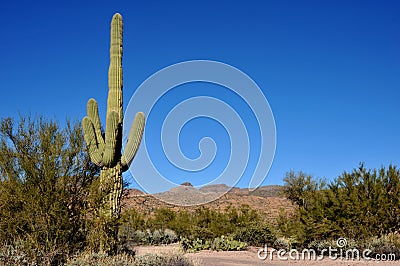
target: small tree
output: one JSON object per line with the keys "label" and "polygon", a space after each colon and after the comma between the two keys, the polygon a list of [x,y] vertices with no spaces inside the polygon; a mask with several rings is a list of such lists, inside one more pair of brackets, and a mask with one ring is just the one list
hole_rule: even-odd
{"label": "small tree", "polygon": [[292,171],[287,173],[284,179],[283,178],[284,184],[282,188],[282,192],[287,198],[298,206],[305,207],[308,202],[309,194],[314,192],[318,189],[319,183],[313,179],[312,176],[306,174],[302,172],[296,173]]}
{"label": "small tree", "polygon": [[17,124],[10,118],[2,119],[0,123],[0,243],[13,245],[16,241],[22,241],[32,252],[33,256],[51,254],[62,252],[70,253],[82,249],[86,242],[86,222],[84,218],[87,214],[84,210],[87,206],[88,191],[93,179],[99,172],[98,167],[91,163],[85,151],[82,130],[78,123],[67,123],[66,128],[62,130],[56,122],[42,118],[33,121],[30,117],[21,117]]}
{"label": "small tree", "polygon": [[294,216],[280,222],[279,227],[284,234],[295,232],[296,238],[305,241],[344,237],[351,239],[365,239],[375,236],[382,236],[399,231],[400,218],[399,214],[400,210],[400,170],[391,165],[387,168],[367,170],[362,164],[351,172],[345,172],[334,180],[327,186],[304,175],[289,174],[285,179],[284,192],[290,200],[297,204]]}

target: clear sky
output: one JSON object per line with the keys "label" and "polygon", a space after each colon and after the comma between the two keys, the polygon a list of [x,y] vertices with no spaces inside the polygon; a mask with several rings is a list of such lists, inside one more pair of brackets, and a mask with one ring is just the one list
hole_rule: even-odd
{"label": "clear sky", "polygon": [[[275,159],[264,184],[281,184],[285,173],[291,170],[305,172],[317,177],[335,178],[345,170],[350,171],[364,161],[368,169],[392,164],[400,165],[400,15],[400,1],[339,1],[105,1],[17,1],[0,2],[0,78],[1,82],[0,117],[18,117],[19,113],[47,116],[64,123],[66,118],[80,120],[85,116],[87,100],[92,97],[98,101],[103,123],[105,119],[107,92],[107,75],[109,59],[109,23],[114,12],[120,12],[124,19],[124,106],[126,107],[136,88],[152,74],[167,66],[184,61],[201,59],[219,61],[236,67],[251,77],[262,90],[269,103],[275,119],[277,136]],[[224,131],[216,122],[204,121],[206,126],[185,126],[186,140],[181,140],[183,153],[195,158],[198,151],[193,139],[216,134],[216,143],[221,136],[222,141],[214,170],[219,171],[227,157],[224,151],[229,150]],[[176,182],[197,181],[189,176],[176,176]],[[155,118],[148,123],[158,127]],[[154,153],[161,152],[160,148],[153,147]],[[247,186],[245,180],[238,185]],[[196,90],[198,84],[190,88]]]}

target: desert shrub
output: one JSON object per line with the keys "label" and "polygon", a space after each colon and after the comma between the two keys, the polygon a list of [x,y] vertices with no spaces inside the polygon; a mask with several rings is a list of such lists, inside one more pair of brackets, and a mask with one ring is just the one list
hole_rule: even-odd
{"label": "desert shrub", "polygon": [[[398,214],[400,210],[400,171],[395,167],[391,165],[387,168],[382,167],[380,170],[367,170],[362,163],[359,168],[350,173],[344,173],[336,179],[329,187],[326,194],[326,200],[322,206],[325,210],[324,214],[330,220],[335,221],[336,228],[339,233],[350,238],[366,238],[374,236],[382,236],[397,231],[400,223],[400,218]],[[334,219],[334,212],[336,212],[336,219]]]}
{"label": "desert shrub", "polygon": [[169,229],[159,229],[152,231],[149,229],[145,230],[137,230],[133,232],[130,232],[129,235],[123,235],[122,231],[119,237],[124,239],[124,241],[133,243],[137,245],[154,245],[169,244],[178,242],[179,239],[177,235],[173,230]]}
{"label": "desert shrub", "polygon": [[372,237],[364,240],[360,242],[359,246],[364,249],[367,248],[372,251],[372,253],[369,257],[374,257],[378,254],[380,255],[384,254],[388,255],[389,254],[394,254],[396,259],[400,259],[400,235],[397,233],[392,233],[379,237]]}
{"label": "desert shrub", "polygon": [[149,244],[153,244],[157,245],[162,244],[169,244],[174,243],[178,241],[178,238],[176,234],[173,230],[169,229],[163,229],[165,230],[159,229],[152,232],[153,233],[149,232],[151,235],[152,243]]}
{"label": "desert shrub", "polygon": [[169,209],[163,208],[157,209],[154,216],[148,219],[145,224],[145,227],[153,231],[167,228],[173,230],[180,237],[185,237],[194,240],[198,238],[204,240],[212,240],[223,235],[229,235],[235,232],[239,228],[246,227],[253,223],[261,220],[256,211],[252,210],[249,206],[242,206],[238,208],[234,208],[230,206],[223,211],[216,210],[205,207],[197,208],[193,213],[183,210],[175,212]]}
{"label": "desert shrub", "polygon": [[203,250],[207,250],[211,248],[211,244],[212,244],[210,240],[203,240],[198,238],[194,239],[187,238],[185,237],[181,237],[180,241],[180,245],[184,251],[191,252],[195,252]]}
{"label": "desert shrub", "polygon": [[149,228],[159,229],[163,229],[167,227],[176,220],[178,214],[172,210],[167,208],[160,208],[155,210],[154,216],[153,218],[148,220],[146,224]]}
{"label": "desert shrub", "polygon": [[211,249],[213,250],[220,251],[238,251],[243,250],[247,247],[247,243],[233,239],[232,237],[228,237],[222,236],[214,239],[211,245]]}
{"label": "desert shrub", "polygon": [[278,250],[280,249],[289,250],[290,250],[295,247],[295,246],[297,242],[294,238],[280,237],[278,237],[275,241],[273,245],[274,248]]}
{"label": "desert shrub", "polygon": [[281,193],[287,197],[291,201],[297,205],[301,207],[307,206],[309,203],[310,195],[316,191],[320,185],[313,177],[302,172],[301,171],[297,173],[293,171],[287,173],[283,180],[285,184],[281,189]]}
{"label": "desert shrub", "polygon": [[398,214],[400,210],[400,172],[396,167],[391,165],[387,168],[367,170],[362,163],[358,168],[349,173],[345,172],[327,185],[324,181],[315,180],[303,174],[289,174],[285,179],[284,192],[289,199],[297,206],[294,214],[281,220],[278,224],[280,235],[287,237],[294,237],[305,245],[315,240],[334,239],[341,237],[358,241],[375,236],[380,237],[397,231],[400,223],[400,218]]}
{"label": "desert shrub", "polygon": [[203,240],[198,238],[196,239],[191,239],[183,237],[180,241],[180,244],[183,250],[189,252],[195,252],[203,250],[207,250],[226,251],[238,251],[243,250],[247,247],[247,243],[236,240],[231,237],[227,237],[223,236],[215,238],[212,240]]}
{"label": "desert shrub", "polygon": [[120,222],[121,224],[119,230],[120,235],[129,237],[130,236],[128,235],[137,230],[143,230],[145,227],[145,218],[143,214],[138,212],[136,209],[131,208],[131,209],[126,210],[121,216]]}
{"label": "desert shrub", "polygon": [[42,118],[34,120],[29,117],[21,117],[17,124],[10,118],[2,119],[0,124],[0,243],[6,246],[14,248],[36,263],[51,259],[53,264],[61,261],[60,254],[69,254],[83,249],[86,245],[86,239],[88,227],[85,218],[89,213],[87,197],[93,180],[100,170],[91,163],[85,151],[82,129],[79,123],[67,123],[63,130],[56,122]]}
{"label": "desert shrub", "polygon": [[0,265],[49,265],[59,263],[61,258],[66,258],[60,253],[55,253],[43,254],[39,251],[31,246],[31,243],[22,241],[16,241],[12,244],[1,245],[0,250]]}
{"label": "desert shrub", "polygon": [[303,244],[307,240],[306,231],[306,225],[301,221],[300,217],[300,213],[298,209],[293,213],[289,214],[282,210],[279,213],[277,221],[277,232],[278,238],[289,239],[291,248],[293,243],[295,247],[299,244]]}
{"label": "desert shrub", "polygon": [[154,217],[149,218],[146,222],[146,228],[147,228],[153,231],[160,229],[165,229],[167,228],[172,230],[178,234],[178,236],[183,236],[188,237],[192,239],[201,238],[214,238],[216,228],[211,224],[216,222],[217,218],[216,211],[206,208],[202,208],[202,210],[197,210],[193,213],[183,210],[176,212],[166,208],[160,208],[155,211]]}
{"label": "desert shrub", "polygon": [[137,244],[149,244],[149,240],[148,233],[147,231],[136,230],[130,237],[128,240],[132,241]]}
{"label": "desert shrub", "polygon": [[264,244],[272,245],[276,240],[276,236],[272,227],[268,224],[262,223],[260,224],[254,223],[245,227],[241,227],[237,228],[233,235],[233,239],[243,242],[245,242],[249,245],[256,246],[264,246]]}
{"label": "desert shrub", "polygon": [[147,255],[137,256],[135,259],[135,266],[189,266],[194,265],[192,261],[188,258],[185,257],[181,254],[145,254]]}
{"label": "desert shrub", "polygon": [[164,244],[167,244],[174,243],[178,242],[179,239],[178,236],[173,230],[169,229],[165,229],[163,233],[164,233],[164,237],[163,240]]}
{"label": "desert shrub", "polygon": [[135,257],[125,254],[121,254],[113,256],[110,256],[104,253],[82,253],[70,259],[66,264],[66,266],[91,266],[98,265],[111,266],[115,265],[120,266],[131,266],[135,265]]}

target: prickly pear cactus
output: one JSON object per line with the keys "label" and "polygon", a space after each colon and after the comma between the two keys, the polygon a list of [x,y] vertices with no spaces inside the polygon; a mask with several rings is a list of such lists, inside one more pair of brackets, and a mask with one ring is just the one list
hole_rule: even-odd
{"label": "prickly pear cactus", "polygon": [[92,162],[101,167],[100,180],[100,192],[104,195],[100,209],[98,214],[105,220],[114,220],[119,219],[121,210],[121,199],[123,186],[122,177],[122,172],[127,170],[135,155],[139,146],[143,133],[145,122],[145,115],[141,112],[137,113],[131,127],[127,143],[124,150],[123,154],[121,153],[122,145],[122,123],[123,119],[122,106],[122,89],[123,85],[122,76],[122,37],[123,27],[122,16],[118,13],[113,16],[111,24],[111,34],[110,63],[108,75],[108,83],[109,87],[108,96],[105,134],[102,133],[97,103],[94,99],[90,99],[87,104],[87,115],[82,121],[85,139]]}

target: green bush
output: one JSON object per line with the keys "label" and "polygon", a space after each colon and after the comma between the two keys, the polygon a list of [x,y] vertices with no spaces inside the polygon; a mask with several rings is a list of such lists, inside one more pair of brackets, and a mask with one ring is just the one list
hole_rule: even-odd
{"label": "green bush", "polygon": [[275,241],[273,245],[274,248],[278,250],[280,250],[279,249],[290,250],[295,247],[295,246],[297,242],[294,238],[278,237]]}
{"label": "green bush", "polygon": [[154,216],[148,219],[145,223],[144,227],[153,231],[167,228],[173,230],[180,237],[185,237],[194,240],[198,238],[204,240],[212,240],[223,235],[229,235],[235,232],[239,228],[246,227],[256,222],[261,220],[258,214],[248,206],[242,206],[238,208],[229,207],[223,211],[219,211],[204,207],[197,208],[193,213],[183,210],[175,212],[169,209],[163,208],[157,209]]}
{"label": "green bush", "polygon": [[271,226],[267,224],[251,224],[246,227],[237,228],[235,232],[233,234],[233,238],[238,241],[245,242],[249,245],[254,246],[264,246],[265,244],[272,245],[276,240],[276,236]]}
{"label": "green bush", "polygon": [[120,234],[120,238],[121,238],[126,242],[130,242],[139,245],[154,245],[169,244],[178,242],[179,239],[176,233],[172,230],[168,229],[162,230],[163,229],[158,229],[154,231],[153,232],[149,229],[143,231],[141,230],[137,230],[133,232],[129,230],[129,234],[125,235],[122,231]]}
{"label": "green bush", "polygon": [[166,244],[175,243],[179,241],[178,235],[172,230],[170,229],[165,229],[163,233],[164,234],[164,238],[163,240],[164,244]]}
{"label": "green bush", "polygon": [[185,237],[181,237],[180,242],[180,244],[183,250],[189,252],[195,252],[203,250],[207,250],[211,248],[211,242],[208,240],[203,240],[198,238],[194,239],[190,239]]}
{"label": "green bush", "polygon": [[400,235],[397,233],[394,234],[393,233],[378,237],[372,237],[365,240],[360,243],[360,245],[363,249],[367,248],[371,250],[372,252],[371,257],[372,257],[378,254],[386,254],[386,255],[390,254],[394,254],[396,258],[396,259],[400,259]]}
{"label": "green bush", "polygon": [[367,170],[362,163],[358,168],[349,173],[345,172],[327,185],[324,181],[313,180],[309,175],[291,173],[285,178],[284,193],[296,206],[295,213],[283,218],[283,214],[278,224],[279,232],[282,236],[294,238],[306,245],[312,241],[320,241],[326,239],[337,239],[342,236],[348,239],[363,240],[374,236],[380,237],[399,230],[400,218],[399,214],[400,210],[400,170],[391,165],[387,168]]}
{"label": "green bush", "polygon": [[228,238],[224,236],[222,236],[214,239],[211,245],[211,249],[213,250],[220,251],[238,251],[243,250],[247,247],[247,243],[236,240],[235,240],[231,237]]}
{"label": "green bush", "polygon": [[154,254],[147,254],[145,255],[136,257],[135,260],[135,266],[190,266],[194,265],[192,261],[189,259],[179,254],[171,254],[167,255],[163,254],[162,255]]}
{"label": "green bush", "polygon": [[63,130],[56,122],[42,118],[34,120],[29,117],[21,117],[17,124],[10,118],[2,119],[0,125],[0,243],[23,253],[26,258],[38,264],[47,263],[58,263],[62,261],[63,257],[83,249],[87,246],[87,233],[89,228],[86,217],[91,216],[91,210],[88,203],[88,195],[93,179],[99,172],[99,168],[93,165],[85,152],[82,129],[79,123],[68,123]]}
{"label": "green bush", "polygon": [[235,240],[231,237],[226,237],[222,235],[221,237],[218,237],[212,240],[203,240],[198,238],[196,239],[181,238],[180,244],[183,250],[190,252],[195,252],[203,250],[209,250],[209,249],[217,251],[238,251],[243,250],[247,247],[247,243]]}
{"label": "green bush", "polygon": [[120,220],[121,224],[119,228],[119,232],[120,236],[128,236],[133,232],[137,230],[143,230],[145,227],[145,219],[143,214],[138,212],[136,209],[132,208],[127,210],[121,215],[122,216]]}

